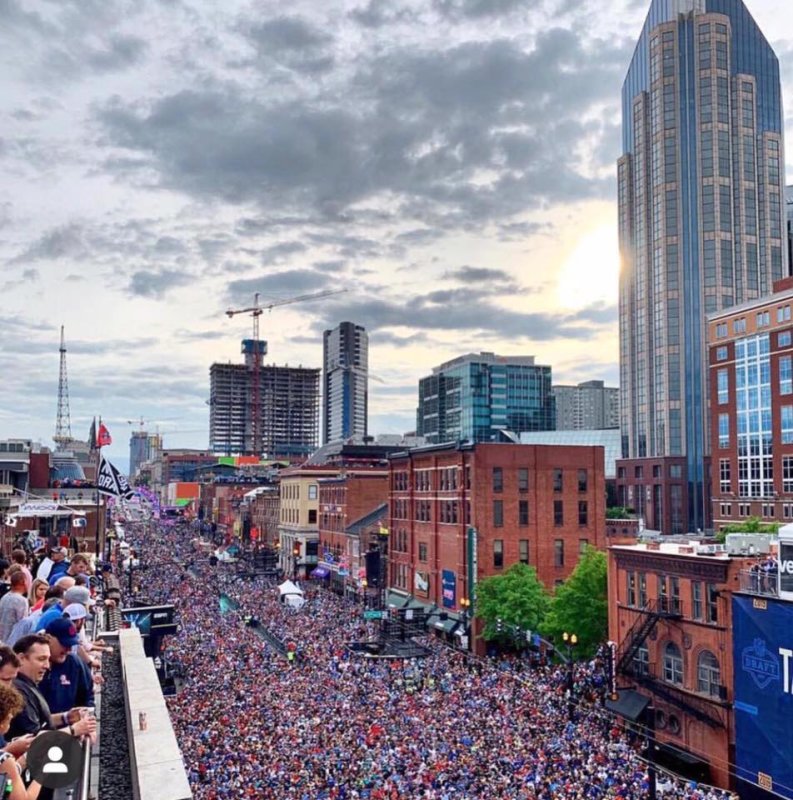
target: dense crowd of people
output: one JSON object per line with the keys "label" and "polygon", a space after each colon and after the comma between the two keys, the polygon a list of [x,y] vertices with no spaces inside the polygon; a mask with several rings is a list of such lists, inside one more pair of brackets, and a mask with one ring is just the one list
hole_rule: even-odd
{"label": "dense crowd of people", "polygon": [[86,635],[85,624],[94,605],[97,584],[93,577],[94,561],[88,554],[72,552],[58,541],[35,553],[23,547],[12,550],[9,559],[0,557],[0,794],[10,800],[41,800],[52,796],[52,792],[38,783],[27,765],[27,753],[41,732],[60,730],[77,739],[95,738],[94,687],[101,682],[100,655],[104,648],[101,642],[92,642]]}
{"label": "dense crowd of people", "polygon": [[[475,798],[522,800],[586,800],[590,798],[637,800],[647,796],[648,776],[639,741],[630,739],[596,700],[602,665],[594,661],[576,666],[576,711],[573,722],[567,718],[566,669],[550,666],[527,670],[515,659],[479,660],[428,639],[429,658],[405,661],[367,659],[351,655],[346,643],[374,635],[373,623],[362,621],[361,608],[320,589],[306,589],[306,604],[298,610],[281,603],[276,587],[262,579],[240,580],[232,565],[212,565],[194,549],[193,532],[180,525],[140,543],[148,566],[144,588],[151,601],[176,603],[182,631],[167,640],[165,658],[185,675],[185,683],[169,705],[196,799],[267,798],[274,800],[402,800],[465,800]],[[668,780],[661,781],[664,798],[726,800],[730,793]],[[287,659],[244,621],[253,615],[296,656]]]}

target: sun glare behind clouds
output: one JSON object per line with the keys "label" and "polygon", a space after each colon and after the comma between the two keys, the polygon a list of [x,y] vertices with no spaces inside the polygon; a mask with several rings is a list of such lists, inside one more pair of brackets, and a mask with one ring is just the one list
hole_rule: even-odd
{"label": "sun glare behind clouds", "polygon": [[586,231],[569,254],[560,271],[557,286],[558,303],[564,308],[577,309],[598,303],[612,304],[616,302],[618,293],[619,255],[616,224],[612,221]]}

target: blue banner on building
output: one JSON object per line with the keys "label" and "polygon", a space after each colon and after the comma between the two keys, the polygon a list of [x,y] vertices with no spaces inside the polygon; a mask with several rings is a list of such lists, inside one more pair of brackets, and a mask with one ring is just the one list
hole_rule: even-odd
{"label": "blue banner on building", "polygon": [[736,740],[736,765],[738,777],[775,793],[781,797],[793,799],[793,655],[793,604],[772,599],[733,596],[733,640]]}
{"label": "blue banner on building", "polygon": [[453,608],[456,604],[456,572],[449,570],[442,570],[442,596],[444,608]]}

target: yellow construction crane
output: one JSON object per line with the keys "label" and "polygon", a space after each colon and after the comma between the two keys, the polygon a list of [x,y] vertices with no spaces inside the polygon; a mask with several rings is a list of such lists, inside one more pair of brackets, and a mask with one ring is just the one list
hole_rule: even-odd
{"label": "yellow construction crane", "polygon": [[[286,305],[323,298],[347,292],[347,288],[300,295],[289,298],[260,303],[260,294],[255,292],[253,305],[247,308],[239,309],[229,308],[225,313],[230,319],[239,314],[251,314],[253,321],[253,334],[251,342],[250,355],[252,355],[253,383],[251,395],[252,454],[260,457],[262,453],[261,426],[260,374],[262,359],[265,354],[265,348],[261,346],[259,332],[259,317],[266,311],[270,311],[274,308]],[[248,349],[244,341],[242,352],[249,356]]]}

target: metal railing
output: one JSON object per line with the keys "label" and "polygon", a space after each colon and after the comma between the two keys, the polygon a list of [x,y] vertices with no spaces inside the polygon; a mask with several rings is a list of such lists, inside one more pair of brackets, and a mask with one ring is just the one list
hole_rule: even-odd
{"label": "metal railing", "polygon": [[761,596],[774,597],[778,597],[778,573],[775,571],[765,571],[743,570],[738,573],[739,581],[739,590],[742,592]]}

